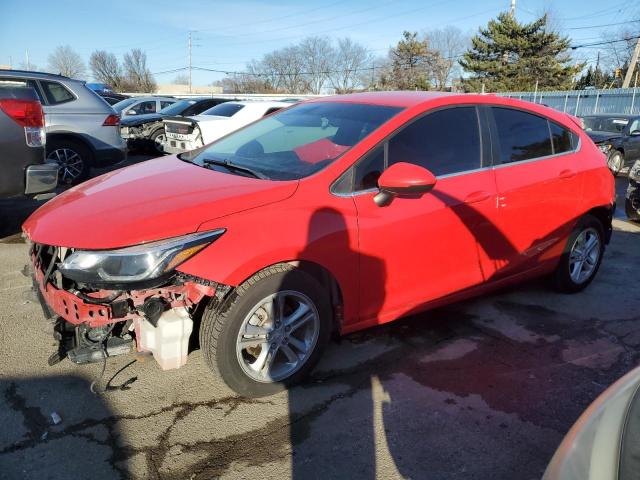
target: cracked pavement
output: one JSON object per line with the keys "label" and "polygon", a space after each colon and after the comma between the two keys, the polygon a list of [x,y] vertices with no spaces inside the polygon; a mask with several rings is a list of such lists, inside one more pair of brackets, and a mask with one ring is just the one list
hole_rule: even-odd
{"label": "cracked pavement", "polygon": [[[236,478],[395,478],[538,479],[559,443],[576,418],[607,386],[639,363],[640,315],[640,227],[616,219],[614,235],[596,281],[583,293],[571,296],[555,294],[540,280],[334,340],[309,381],[304,385],[270,397],[253,400],[239,398],[208,371],[200,351],[191,352],[186,367],[163,373],[148,355],[111,357],[97,386],[101,393],[94,396],[88,386],[101,375],[102,364],[78,366],[66,361],[49,368],[46,361],[53,349],[53,338],[37,304],[29,296],[30,281],[20,273],[26,262],[26,246],[15,238],[0,240],[0,415],[0,478],[183,479]],[[58,413],[62,421],[54,426],[51,413]]]}

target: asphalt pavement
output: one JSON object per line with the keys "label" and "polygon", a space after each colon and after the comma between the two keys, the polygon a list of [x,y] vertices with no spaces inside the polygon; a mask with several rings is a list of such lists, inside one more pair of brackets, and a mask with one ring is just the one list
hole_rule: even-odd
{"label": "asphalt pavement", "polygon": [[[19,224],[38,204],[0,201],[1,228],[0,253],[0,463],[0,478],[99,479],[126,478],[144,479],[287,478],[538,479],[565,433],[590,402],[615,380],[640,363],[640,227],[618,218],[599,275],[583,294],[559,295],[538,281],[334,340],[308,383],[274,396],[255,400],[240,399],[209,373],[200,350],[191,353],[186,367],[163,373],[148,356],[126,356],[110,358],[101,376],[102,364],[78,366],[66,361],[50,368],[46,362],[54,347],[50,329],[29,292],[30,280],[21,273],[26,263],[26,246],[19,237]],[[91,393],[89,387],[96,380],[99,394]],[[618,191],[624,191],[625,179],[618,179]]]}

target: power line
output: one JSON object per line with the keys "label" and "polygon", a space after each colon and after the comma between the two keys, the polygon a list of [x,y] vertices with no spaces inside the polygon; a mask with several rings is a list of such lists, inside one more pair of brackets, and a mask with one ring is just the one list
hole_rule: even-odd
{"label": "power line", "polygon": [[598,28],[611,26],[624,25],[622,24],[636,23],[640,22],[640,20],[631,20],[629,21],[621,22],[605,24],[576,27],[567,28],[567,30],[576,30],[585,29]]}
{"label": "power line", "polygon": [[633,37],[628,37],[620,39],[607,41],[598,42],[586,44],[571,46],[570,48],[573,50],[581,48],[605,45],[623,42],[627,42],[631,40],[636,40],[640,37],[638,36],[631,36]]}

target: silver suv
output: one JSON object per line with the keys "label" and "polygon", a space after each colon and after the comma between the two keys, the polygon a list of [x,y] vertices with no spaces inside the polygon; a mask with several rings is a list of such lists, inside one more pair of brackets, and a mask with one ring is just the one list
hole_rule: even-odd
{"label": "silver suv", "polygon": [[102,167],[114,164],[126,159],[126,143],[121,137],[119,131],[120,117],[107,103],[85,85],[84,81],[72,79],[59,75],[37,72],[14,70],[0,70],[0,81],[21,81],[34,88],[42,104],[45,115],[46,145],[47,160],[60,164],[59,181],[63,184],[75,184],[89,177],[91,167]]}

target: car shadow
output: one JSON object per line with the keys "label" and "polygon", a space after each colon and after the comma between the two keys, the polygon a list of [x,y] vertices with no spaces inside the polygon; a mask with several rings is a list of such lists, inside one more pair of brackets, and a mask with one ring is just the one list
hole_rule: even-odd
{"label": "car shadow", "polygon": [[44,377],[5,377],[0,380],[0,417],[3,426],[0,431],[0,478],[14,479],[21,478],[85,478],[100,479],[129,478],[126,457],[122,455],[117,445],[117,440],[120,434],[116,417],[103,397],[90,393],[90,382],[78,375],[57,375]]}

